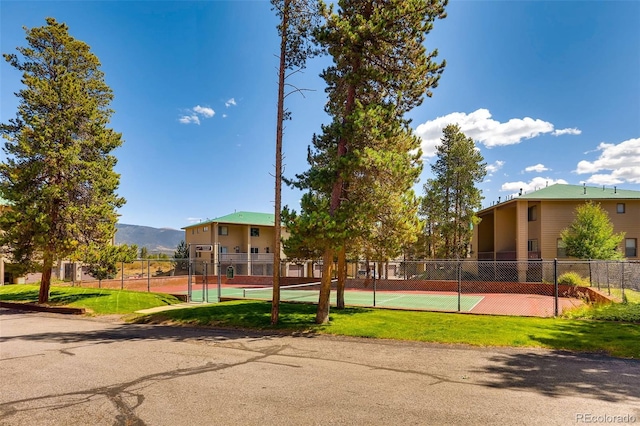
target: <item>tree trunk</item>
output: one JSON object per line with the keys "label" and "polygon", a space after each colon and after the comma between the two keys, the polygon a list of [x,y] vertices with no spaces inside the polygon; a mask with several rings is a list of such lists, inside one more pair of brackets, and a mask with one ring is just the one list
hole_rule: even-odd
{"label": "tree trunk", "polygon": [[337,267],[338,271],[338,277],[336,295],[336,309],[344,309],[345,306],[344,295],[346,279],[346,250],[343,246],[338,254],[338,263]]}
{"label": "tree trunk", "polygon": [[49,293],[51,284],[51,280],[53,263],[53,257],[49,252],[45,252],[44,254],[42,274],[40,288],[39,290],[38,303],[43,304],[48,303],[49,299]]}
{"label": "tree trunk", "polygon": [[282,176],[282,145],[284,113],[284,97],[285,73],[286,64],[285,60],[287,41],[287,34],[290,0],[285,0],[282,18],[282,25],[280,53],[278,91],[277,110],[276,150],[275,169],[275,208],[274,228],[275,234],[274,238],[273,271],[273,282],[271,320],[271,325],[277,325],[279,318],[280,288],[280,262],[281,240],[281,198]]}
{"label": "tree trunk", "polygon": [[316,318],[316,324],[325,324],[329,322],[330,300],[330,296],[332,276],[332,270],[334,254],[332,248],[325,248],[323,256],[323,269],[321,281],[321,286]]}

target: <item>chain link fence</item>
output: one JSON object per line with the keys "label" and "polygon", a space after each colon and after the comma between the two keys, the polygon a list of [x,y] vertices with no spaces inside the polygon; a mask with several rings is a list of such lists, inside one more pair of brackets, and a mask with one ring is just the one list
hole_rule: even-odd
{"label": "chain link fence", "polygon": [[[400,309],[465,312],[533,316],[554,316],[584,303],[626,299],[626,291],[640,292],[640,261],[592,261],[560,260],[498,261],[442,260],[411,261],[396,259],[382,262],[356,260],[347,263],[344,296],[345,305],[382,307]],[[195,259],[140,259],[130,263],[121,263],[115,276],[102,281],[90,276],[85,267],[69,272],[71,285],[182,294],[185,300],[208,302],[216,301],[223,297],[270,299],[270,287],[272,283],[273,263],[263,262],[223,262],[219,264]],[[311,260],[304,262],[283,262],[281,266],[281,299],[317,303],[319,287],[323,266],[321,261]],[[333,279],[337,278],[336,265],[333,265]],[[332,291],[332,301],[336,304],[336,291]],[[252,290],[263,288],[262,293]]]}

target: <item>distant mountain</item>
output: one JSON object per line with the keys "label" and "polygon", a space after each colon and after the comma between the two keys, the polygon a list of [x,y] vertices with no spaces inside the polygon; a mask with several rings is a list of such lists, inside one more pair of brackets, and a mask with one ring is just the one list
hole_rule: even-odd
{"label": "distant mountain", "polygon": [[146,247],[150,254],[165,253],[172,256],[179,242],[185,239],[185,235],[184,231],[165,228],[156,228],[136,225],[122,224],[117,223],[116,227],[115,244],[136,244],[139,248]]}

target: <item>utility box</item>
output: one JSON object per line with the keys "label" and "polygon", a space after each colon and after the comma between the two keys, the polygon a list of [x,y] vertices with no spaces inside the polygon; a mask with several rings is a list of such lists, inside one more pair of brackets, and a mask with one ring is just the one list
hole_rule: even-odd
{"label": "utility box", "polygon": [[233,266],[228,266],[226,270],[226,275],[227,279],[233,279],[235,274],[235,271]]}

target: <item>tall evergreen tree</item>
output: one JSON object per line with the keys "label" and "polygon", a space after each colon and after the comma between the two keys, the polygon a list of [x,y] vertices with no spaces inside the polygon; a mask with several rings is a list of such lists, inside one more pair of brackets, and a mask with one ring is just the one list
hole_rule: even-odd
{"label": "tall evergreen tree", "polygon": [[22,81],[25,87],[16,94],[20,100],[16,118],[0,125],[0,132],[6,140],[4,148],[7,158],[0,166],[0,195],[10,203],[12,209],[0,218],[1,244],[25,271],[39,268],[42,272],[39,303],[48,302],[52,268],[59,260],[73,256],[82,248],[92,244],[107,245],[114,235],[117,218],[116,209],[126,201],[115,193],[119,183],[119,175],[113,171],[117,159],[110,153],[122,143],[120,134],[107,127],[113,111],[108,107],[114,95],[105,82],[98,58],[91,51],[88,45],[70,36],[67,25],[58,22],[53,18],[47,18],[45,26],[25,30],[28,47],[17,47],[18,54],[4,54],[4,58],[15,68],[23,72]]}
{"label": "tall evergreen tree", "polygon": [[[282,160],[283,122],[289,116],[284,106],[287,71],[296,71],[305,68],[307,58],[316,52],[311,38],[311,34],[319,18],[316,0],[270,0],[280,20],[277,30],[280,36],[280,48],[278,78],[276,141],[275,170],[275,192],[274,209],[275,213],[274,230],[274,254],[273,287],[271,321],[273,325],[278,324],[280,295],[280,263],[282,226],[281,214],[282,168]],[[301,91],[297,89],[293,91]]]}
{"label": "tall evergreen tree", "polygon": [[471,240],[473,225],[477,220],[475,213],[481,206],[482,196],[480,190],[474,186],[482,180],[486,174],[486,165],[482,156],[475,146],[473,139],[468,137],[461,132],[459,126],[452,124],[444,128],[441,143],[437,148],[437,161],[431,166],[435,178],[431,179],[424,185],[425,195],[421,211],[426,215],[428,230],[431,234],[429,240],[433,245],[433,253],[435,257],[450,259],[463,258],[467,256],[469,244]]}
{"label": "tall evergreen tree", "polygon": [[[328,322],[333,259],[343,260],[349,240],[371,237],[385,223],[411,223],[408,213],[414,212],[417,205],[410,189],[419,175],[421,165],[418,139],[414,136],[404,115],[431,94],[430,89],[436,86],[445,64],[433,62],[438,51],[427,53],[424,43],[426,35],[431,29],[435,19],[444,17],[445,0],[340,0],[337,11],[323,7],[325,23],[316,35],[317,40],[333,58],[334,64],[321,73],[327,84],[328,101],[325,109],[333,121],[322,128],[322,134],[314,137],[313,148],[309,154],[310,169],[299,178],[299,187],[309,190],[308,210],[303,210],[298,220],[319,223],[322,230],[323,246],[323,273],[316,322]],[[338,274],[344,273],[344,268],[339,268]],[[402,202],[409,202],[409,209]]]}

